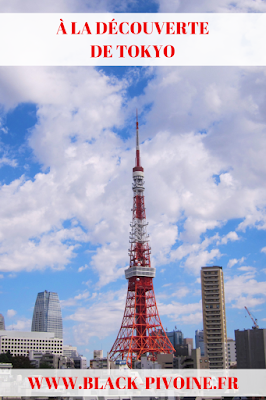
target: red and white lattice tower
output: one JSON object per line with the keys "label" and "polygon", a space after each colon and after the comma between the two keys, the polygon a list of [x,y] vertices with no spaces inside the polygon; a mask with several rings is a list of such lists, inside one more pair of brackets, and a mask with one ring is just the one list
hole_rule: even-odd
{"label": "red and white lattice tower", "polygon": [[133,170],[133,216],[131,226],[130,239],[131,247],[129,251],[130,261],[130,265],[125,271],[125,276],[128,281],[128,290],[124,314],[120,330],[110,352],[110,358],[113,360],[125,360],[130,368],[133,366],[133,361],[140,359],[142,355],[149,355],[154,361],[157,353],[173,353],[174,349],[171,344],[165,332],[160,319],[157,307],[153,285],[153,279],[155,276],[155,269],[150,266],[150,247],[148,243],[148,235],[146,229],[147,226],[144,199],[144,170],[141,165],[140,158],[138,127],[138,117],[136,124],[136,164]]}

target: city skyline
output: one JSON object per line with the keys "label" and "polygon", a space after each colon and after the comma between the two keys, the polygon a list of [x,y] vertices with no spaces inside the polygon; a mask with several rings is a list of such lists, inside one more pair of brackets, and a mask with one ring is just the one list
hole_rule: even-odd
{"label": "city skyline", "polygon": [[[263,67],[132,67],[63,68],[47,67],[0,67],[0,78],[0,301],[6,329],[30,331],[36,293],[46,290],[58,293],[61,303],[64,326],[64,343],[79,347],[79,352],[90,358],[94,349],[110,350],[119,329],[123,315],[127,290],[124,273],[129,264],[128,252],[132,202],[131,170],[135,157],[135,108],[139,111],[142,162],[145,167],[145,198],[152,256],[150,265],[157,269],[154,283],[157,305],[163,326],[170,331],[176,326],[188,337],[193,338],[196,329],[202,329],[200,270],[201,266],[223,266],[228,337],[234,337],[234,329],[251,328],[252,322],[244,309],[245,305],[258,320],[260,328],[264,327],[266,316],[266,242],[265,238],[266,220],[265,158],[266,148],[266,71]],[[121,2],[93,1],[88,4],[62,0],[60,4],[28,0],[20,4],[14,0],[0,6],[0,12],[101,12],[105,11],[152,12],[266,12],[265,2],[247,0],[244,4],[236,0],[234,8],[228,0],[198,2],[194,0],[167,2],[163,0],[140,2]]]}

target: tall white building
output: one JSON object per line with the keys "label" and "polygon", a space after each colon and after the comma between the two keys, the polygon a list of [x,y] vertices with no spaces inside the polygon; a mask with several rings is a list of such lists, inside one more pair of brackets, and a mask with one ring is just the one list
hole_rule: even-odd
{"label": "tall white building", "polygon": [[50,292],[46,291],[38,293],[34,309],[32,322],[32,326],[31,330],[34,332],[53,332],[57,338],[63,338],[63,329],[61,309],[58,294],[54,292]]}
{"label": "tall white building", "polygon": [[9,331],[5,330],[0,330],[0,353],[5,353],[9,351],[12,355],[17,356],[28,356],[30,351],[34,351],[44,353],[48,352],[54,354],[63,355],[63,340],[59,338],[55,338],[54,333],[38,332]]}
{"label": "tall white building", "polygon": [[210,362],[210,369],[221,369],[228,368],[227,345],[226,315],[225,312],[225,304],[224,283],[222,267],[216,266],[212,266],[210,267],[201,267],[201,274],[202,302],[205,353],[208,357]]}

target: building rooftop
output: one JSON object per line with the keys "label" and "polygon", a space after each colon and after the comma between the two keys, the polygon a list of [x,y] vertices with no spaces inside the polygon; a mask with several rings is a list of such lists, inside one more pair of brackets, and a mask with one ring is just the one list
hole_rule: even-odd
{"label": "building rooftop", "polygon": [[43,339],[53,339],[55,338],[55,334],[52,332],[33,332],[10,330],[12,331],[4,330],[0,330],[0,336],[16,337],[19,336],[22,338],[27,338],[38,339],[42,338]]}

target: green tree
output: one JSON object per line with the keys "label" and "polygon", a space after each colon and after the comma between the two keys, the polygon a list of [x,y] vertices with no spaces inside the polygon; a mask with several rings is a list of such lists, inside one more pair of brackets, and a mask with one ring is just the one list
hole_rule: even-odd
{"label": "green tree", "polygon": [[30,369],[34,368],[29,359],[29,357],[25,356],[13,356],[12,364],[14,369]]}
{"label": "green tree", "polygon": [[1,353],[0,356],[0,362],[3,363],[11,363],[12,361],[13,356],[12,355],[9,350],[7,353]]}
{"label": "green tree", "polygon": [[52,366],[46,362],[41,362],[40,365],[40,367],[38,368],[43,369],[53,369],[53,366]]}
{"label": "green tree", "polygon": [[35,367],[31,364],[31,362],[27,356],[14,356],[8,351],[9,352],[0,354],[0,362],[5,363],[12,363],[14,369],[31,369]]}

